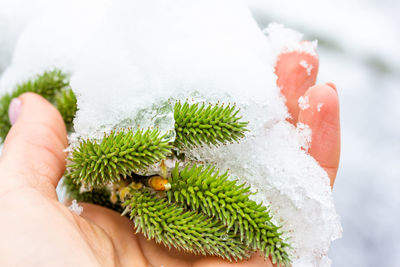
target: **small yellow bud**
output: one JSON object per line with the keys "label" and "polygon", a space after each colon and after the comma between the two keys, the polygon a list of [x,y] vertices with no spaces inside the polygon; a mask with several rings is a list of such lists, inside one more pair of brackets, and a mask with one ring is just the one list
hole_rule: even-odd
{"label": "small yellow bud", "polygon": [[167,177],[167,167],[164,161],[165,160],[162,160],[160,165],[161,173],[163,177]]}
{"label": "small yellow bud", "polygon": [[171,186],[167,179],[164,178],[160,176],[154,176],[149,179],[148,183],[150,187],[157,191],[166,191],[172,188],[171,187]]}
{"label": "small yellow bud", "polygon": [[120,189],[119,192],[119,196],[122,202],[123,201],[124,201],[127,196],[129,193],[129,187],[124,187]]}
{"label": "small yellow bud", "polygon": [[139,182],[138,183],[134,182],[132,182],[129,186],[133,189],[138,190],[136,189],[141,189],[143,186],[143,184]]}
{"label": "small yellow bud", "polygon": [[110,201],[114,204],[116,204],[117,200],[118,200],[116,192],[114,191],[115,190],[111,191]]}

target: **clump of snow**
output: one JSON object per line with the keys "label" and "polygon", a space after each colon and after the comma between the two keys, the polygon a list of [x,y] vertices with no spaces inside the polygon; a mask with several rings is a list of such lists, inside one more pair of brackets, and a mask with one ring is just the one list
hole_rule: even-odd
{"label": "clump of snow", "polygon": [[257,194],[252,197],[258,202],[269,203],[278,223],[283,225],[283,229],[291,239],[295,254],[294,266],[329,266],[322,264],[322,259],[327,256],[327,250],[331,241],[340,237],[341,231],[339,220],[334,208],[329,181],[326,173],[313,158],[309,156],[303,148],[309,139],[298,132],[302,131],[285,121],[280,121],[267,131],[255,137],[248,138],[239,143],[221,147],[217,149],[197,149],[189,151],[190,157],[217,165],[221,168],[230,172],[236,178],[243,182],[250,184]]}
{"label": "clump of snow", "polygon": [[302,53],[308,54],[313,56],[318,57],[316,50],[318,44],[317,40],[311,41],[302,41],[303,34],[288,28],[285,28],[282,24],[272,23],[268,27],[263,30],[265,35],[268,40],[273,40],[273,42],[270,42],[272,55],[277,56],[282,53],[288,53],[296,51]]}
{"label": "clump of snow", "polygon": [[[104,20],[98,32],[92,36],[92,40],[84,47],[71,80],[72,86],[79,96],[78,101],[80,109],[75,124],[75,130],[82,136],[91,136],[95,132],[114,127],[116,121],[122,122],[116,127],[147,127],[154,123],[152,119],[141,119],[144,110],[154,105],[167,105],[166,100],[193,98],[196,102],[206,100],[210,102],[225,101],[248,107],[253,110],[269,105],[275,107],[265,114],[268,120],[285,118],[285,107],[280,104],[280,96],[276,87],[272,64],[276,59],[269,54],[268,44],[252,18],[245,4],[241,1],[218,1],[213,4],[209,1],[184,2],[176,4],[152,0],[144,4],[139,1],[125,2],[116,2]],[[165,131],[173,129],[174,123],[171,116],[161,129]],[[277,92],[268,97],[264,92],[266,87]],[[153,116],[166,116],[171,110],[166,108],[167,113],[157,113]],[[117,94],[112,88],[118,88]]]}
{"label": "clump of snow", "polygon": [[317,106],[317,111],[320,112],[322,107],[324,104],[325,103],[318,103]]}
{"label": "clump of snow", "polygon": [[301,60],[299,64],[301,66],[304,68],[305,68],[307,75],[308,76],[312,75],[311,74],[311,70],[313,69],[313,65],[312,64],[308,64],[306,60]]}
{"label": "clump of snow", "polygon": [[78,215],[82,215],[81,214],[83,211],[83,207],[79,205],[77,201],[76,200],[72,200],[72,204],[67,208]]}
{"label": "clump of snow", "polygon": [[[280,224],[294,249],[293,266],[329,266],[327,255],[330,243],[341,235],[341,227],[334,207],[327,174],[306,151],[311,141],[311,130],[305,125],[300,124],[296,127],[285,120],[289,117],[284,100],[277,85],[274,66],[280,53],[299,51],[315,55],[316,42],[300,42],[303,35],[278,24],[273,24],[262,32],[253,19],[245,3],[240,0],[212,0],[167,2],[159,0],[139,1],[101,1],[88,5],[75,1],[58,1],[73,11],[74,16],[62,14],[55,16],[58,6],[54,4],[34,15],[21,35],[13,57],[13,61],[0,80],[0,87],[50,67],[59,66],[71,72],[71,85],[78,98],[79,111],[74,122],[75,133],[69,141],[76,144],[81,138],[101,138],[104,133],[113,129],[158,127],[163,132],[169,132],[174,128],[173,105],[176,100],[214,103],[219,102],[234,103],[241,109],[240,113],[249,123],[250,132],[241,142],[214,148],[200,148],[185,152],[192,159],[216,165],[219,169],[229,169],[231,176],[251,185],[256,194],[252,196],[254,200],[270,205],[276,222]],[[89,23],[85,12],[91,13]],[[63,31],[67,32],[67,37],[63,38]]]}
{"label": "clump of snow", "polygon": [[309,101],[309,97],[307,96],[300,96],[298,100],[298,103],[299,107],[301,110],[305,110],[309,108],[310,106]]}
{"label": "clump of snow", "polygon": [[309,148],[312,140],[312,129],[307,125],[303,123],[299,122],[296,124],[296,128],[299,136],[300,136],[300,140],[301,140],[304,142],[299,144],[301,149],[305,150],[306,152]]}

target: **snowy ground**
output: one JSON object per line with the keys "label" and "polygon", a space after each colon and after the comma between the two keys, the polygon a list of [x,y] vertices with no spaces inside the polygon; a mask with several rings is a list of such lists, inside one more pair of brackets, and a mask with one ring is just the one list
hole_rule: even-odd
{"label": "snowy ground", "polygon": [[398,45],[400,41],[400,20],[398,14],[400,10],[400,2],[393,0],[378,1],[344,0],[327,2],[314,0],[292,1],[248,0],[249,4],[260,26],[264,27],[271,21],[277,21],[305,33],[308,38],[319,40],[320,69],[319,82],[333,81],[338,86],[341,108],[342,138],[342,152],[341,163],[334,190],[334,195],[337,211],[342,216],[343,239],[333,242],[330,253],[334,266],[384,266],[391,267],[400,266],[400,229],[398,225],[400,218],[400,124],[400,53]]}
{"label": "snowy ground", "polygon": [[[400,117],[400,54],[397,50],[400,42],[399,19],[400,4],[397,0],[371,1],[353,0],[323,1],[311,0],[295,1],[247,0],[260,27],[264,27],[271,21],[279,22],[306,34],[307,39],[319,39],[320,69],[319,82],[333,81],[338,87],[341,104],[342,139],[342,155],[341,164],[334,190],[334,195],[337,211],[341,215],[344,232],[343,238],[333,243],[330,253],[334,266],[400,266],[400,230],[398,226],[400,198],[398,193],[400,189],[400,175],[400,126],[398,122]],[[11,13],[4,15],[0,8],[0,18],[5,18],[9,21],[0,21],[0,74],[9,63],[17,35],[12,35],[23,27],[24,19],[14,20],[18,23],[9,23],[15,16]],[[13,0],[0,0],[9,2],[16,14],[28,18],[33,7],[33,1]]]}

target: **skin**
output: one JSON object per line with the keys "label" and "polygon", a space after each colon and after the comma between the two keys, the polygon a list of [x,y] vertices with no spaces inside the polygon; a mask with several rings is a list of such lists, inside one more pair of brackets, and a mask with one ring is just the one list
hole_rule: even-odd
{"label": "skin", "polygon": [[[147,241],[142,235],[133,233],[133,224],[126,218],[113,211],[92,204],[82,204],[84,210],[80,217],[57,200],[55,188],[64,171],[66,154],[62,151],[67,145],[66,129],[58,111],[42,97],[31,93],[26,93],[18,98],[23,102],[18,118],[12,127],[5,141],[0,163],[0,266],[175,266],[272,266],[271,262],[258,254],[254,254],[249,260],[233,264],[214,257],[193,256],[156,245],[153,241]],[[281,54],[276,66],[277,82],[287,100],[287,104],[292,123],[303,122],[312,128],[312,142],[309,152],[327,172],[333,185],[338,167],[340,151],[340,134],[338,98],[335,86],[331,84],[315,85],[318,69],[318,59],[307,54],[296,52]],[[309,96],[310,107],[305,110],[299,110],[297,100],[301,95]],[[303,59],[314,66],[309,76],[299,63]],[[323,103],[320,112],[316,111],[319,103]]]}

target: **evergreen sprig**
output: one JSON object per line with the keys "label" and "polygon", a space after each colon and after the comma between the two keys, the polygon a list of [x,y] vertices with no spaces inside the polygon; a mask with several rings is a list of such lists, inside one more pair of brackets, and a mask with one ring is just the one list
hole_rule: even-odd
{"label": "evergreen sprig", "polygon": [[112,133],[104,136],[103,140],[99,144],[95,141],[87,140],[81,142],[79,146],[72,151],[71,164],[68,165],[68,173],[65,175],[76,183],[84,182],[88,185],[98,187],[110,183],[116,182],[134,172],[137,172],[164,159],[167,155],[171,153],[171,146],[165,136],[161,136],[158,129],[145,131],[139,130],[134,133],[130,130]]}
{"label": "evergreen sprig", "polygon": [[45,98],[55,105],[55,96],[63,90],[68,90],[69,86],[68,75],[59,70],[55,69],[57,70],[47,71],[33,79],[27,81],[16,86],[15,90],[10,93],[4,94],[0,99],[0,137],[3,142],[11,126],[8,116],[8,108],[10,103],[12,99],[17,97],[24,93],[29,92],[37,93]]}
{"label": "evergreen sprig", "polygon": [[248,122],[242,122],[240,116],[238,116],[239,110],[235,105],[227,105],[227,106],[216,104],[217,105],[196,104],[190,105],[187,103],[182,104],[178,101],[175,105],[174,110],[175,127],[176,135],[175,146],[180,147],[188,147],[199,146],[204,144],[209,145],[214,145],[225,144],[230,142],[237,141],[244,136]]}
{"label": "evergreen sprig", "polygon": [[130,191],[131,196],[123,205],[130,210],[130,217],[134,222],[137,232],[141,232],[149,239],[154,239],[158,244],[160,242],[169,247],[174,247],[181,250],[197,254],[218,256],[231,261],[236,260],[244,259],[249,257],[249,250],[240,240],[239,236],[231,231],[226,232],[226,227],[220,222],[200,213],[193,211],[187,211],[183,208],[175,204],[170,204],[165,198],[159,197],[153,192],[146,188]]}
{"label": "evergreen sprig", "polygon": [[59,92],[55,95],[55,103],[54,103],[56,107],[62,116],[66,125],[68,131],[71,131],[72,129],[73,124],[73,120],[77,111],[77,100],[75,95],[72,90],[73,89],[67,88],[65,88]]}
{"label": "evergreen sprig", "polygon": [[194,211],[199,210],[211,217],[218,218],[226,227],[229,232],[232,228],[234,233],[240,233],[240,240],[245,242],[252,250],[259,250],[263,252],[266,257],[272,257],[273,263],[277,262],[288,265],[290,261],[288,254],[289,245],[283,239],[278,227],[271,222],[272,217],[266,207],[249,199],[250,191],[250,187],[246,187],[245,184],[239,184],[234,180],[228,180],[228,172],[221,174],[215,168],[210,166],[206,167],[193,165],[190,169],[188,166],[179,171],[178,165],[173,169],[170,181],[172,190],[167,192],[167,196],[170,203],[178,203]]}
{"label": "evergreen sprig", "polygon": [[[283,239],[278,226],[273,224],[267,208],[249,199],[250,192],[249,187],[230,180],[227,173],[220,174],[213,166],[193,166],[179,170],[177,165],[173,170],[170,180],[173,189],[165,193],[157,194],[146,186],[140,189],[130,187],[130,198],[123,203],[124,207],[129,210],[138,232],[142,232],[148,238],[168,246],[203,255],[214,255],[230,260],[237,260],[247,258],[250,252],[260,250],[276,264],[290,266],[289,246]],[[72,151],[64,184],[69,197],[78,201],[98,204],[122,212],[123,208],[119,198],[115,204],[111,199],[112,193],[107,185],[128,177],[133,173],[144,171],[150,166],[159,162],[171,154],[172,149],[189,148],[205,145],[216,146],[236,141],[245,136],[248,123],[241,120],[238,108],[234,105],[189,104],[177,102],[174,107],[176,140],[171,142],[157,130],[147,130],[111,132],[98,142],[90,140],[83,141]],[[56,69],[44,73],[17,86],[13,92],[3,95],[0,99],[0,137],[3,141],[11,126],[8,117],[8,108],[12,99],[26,92],[34,92],[49,100],[60,112],[70,131],[77,109],[77,100],[69,85],[68,75]],[[91,191],[79,192],[83,183],[91,188]]]}

